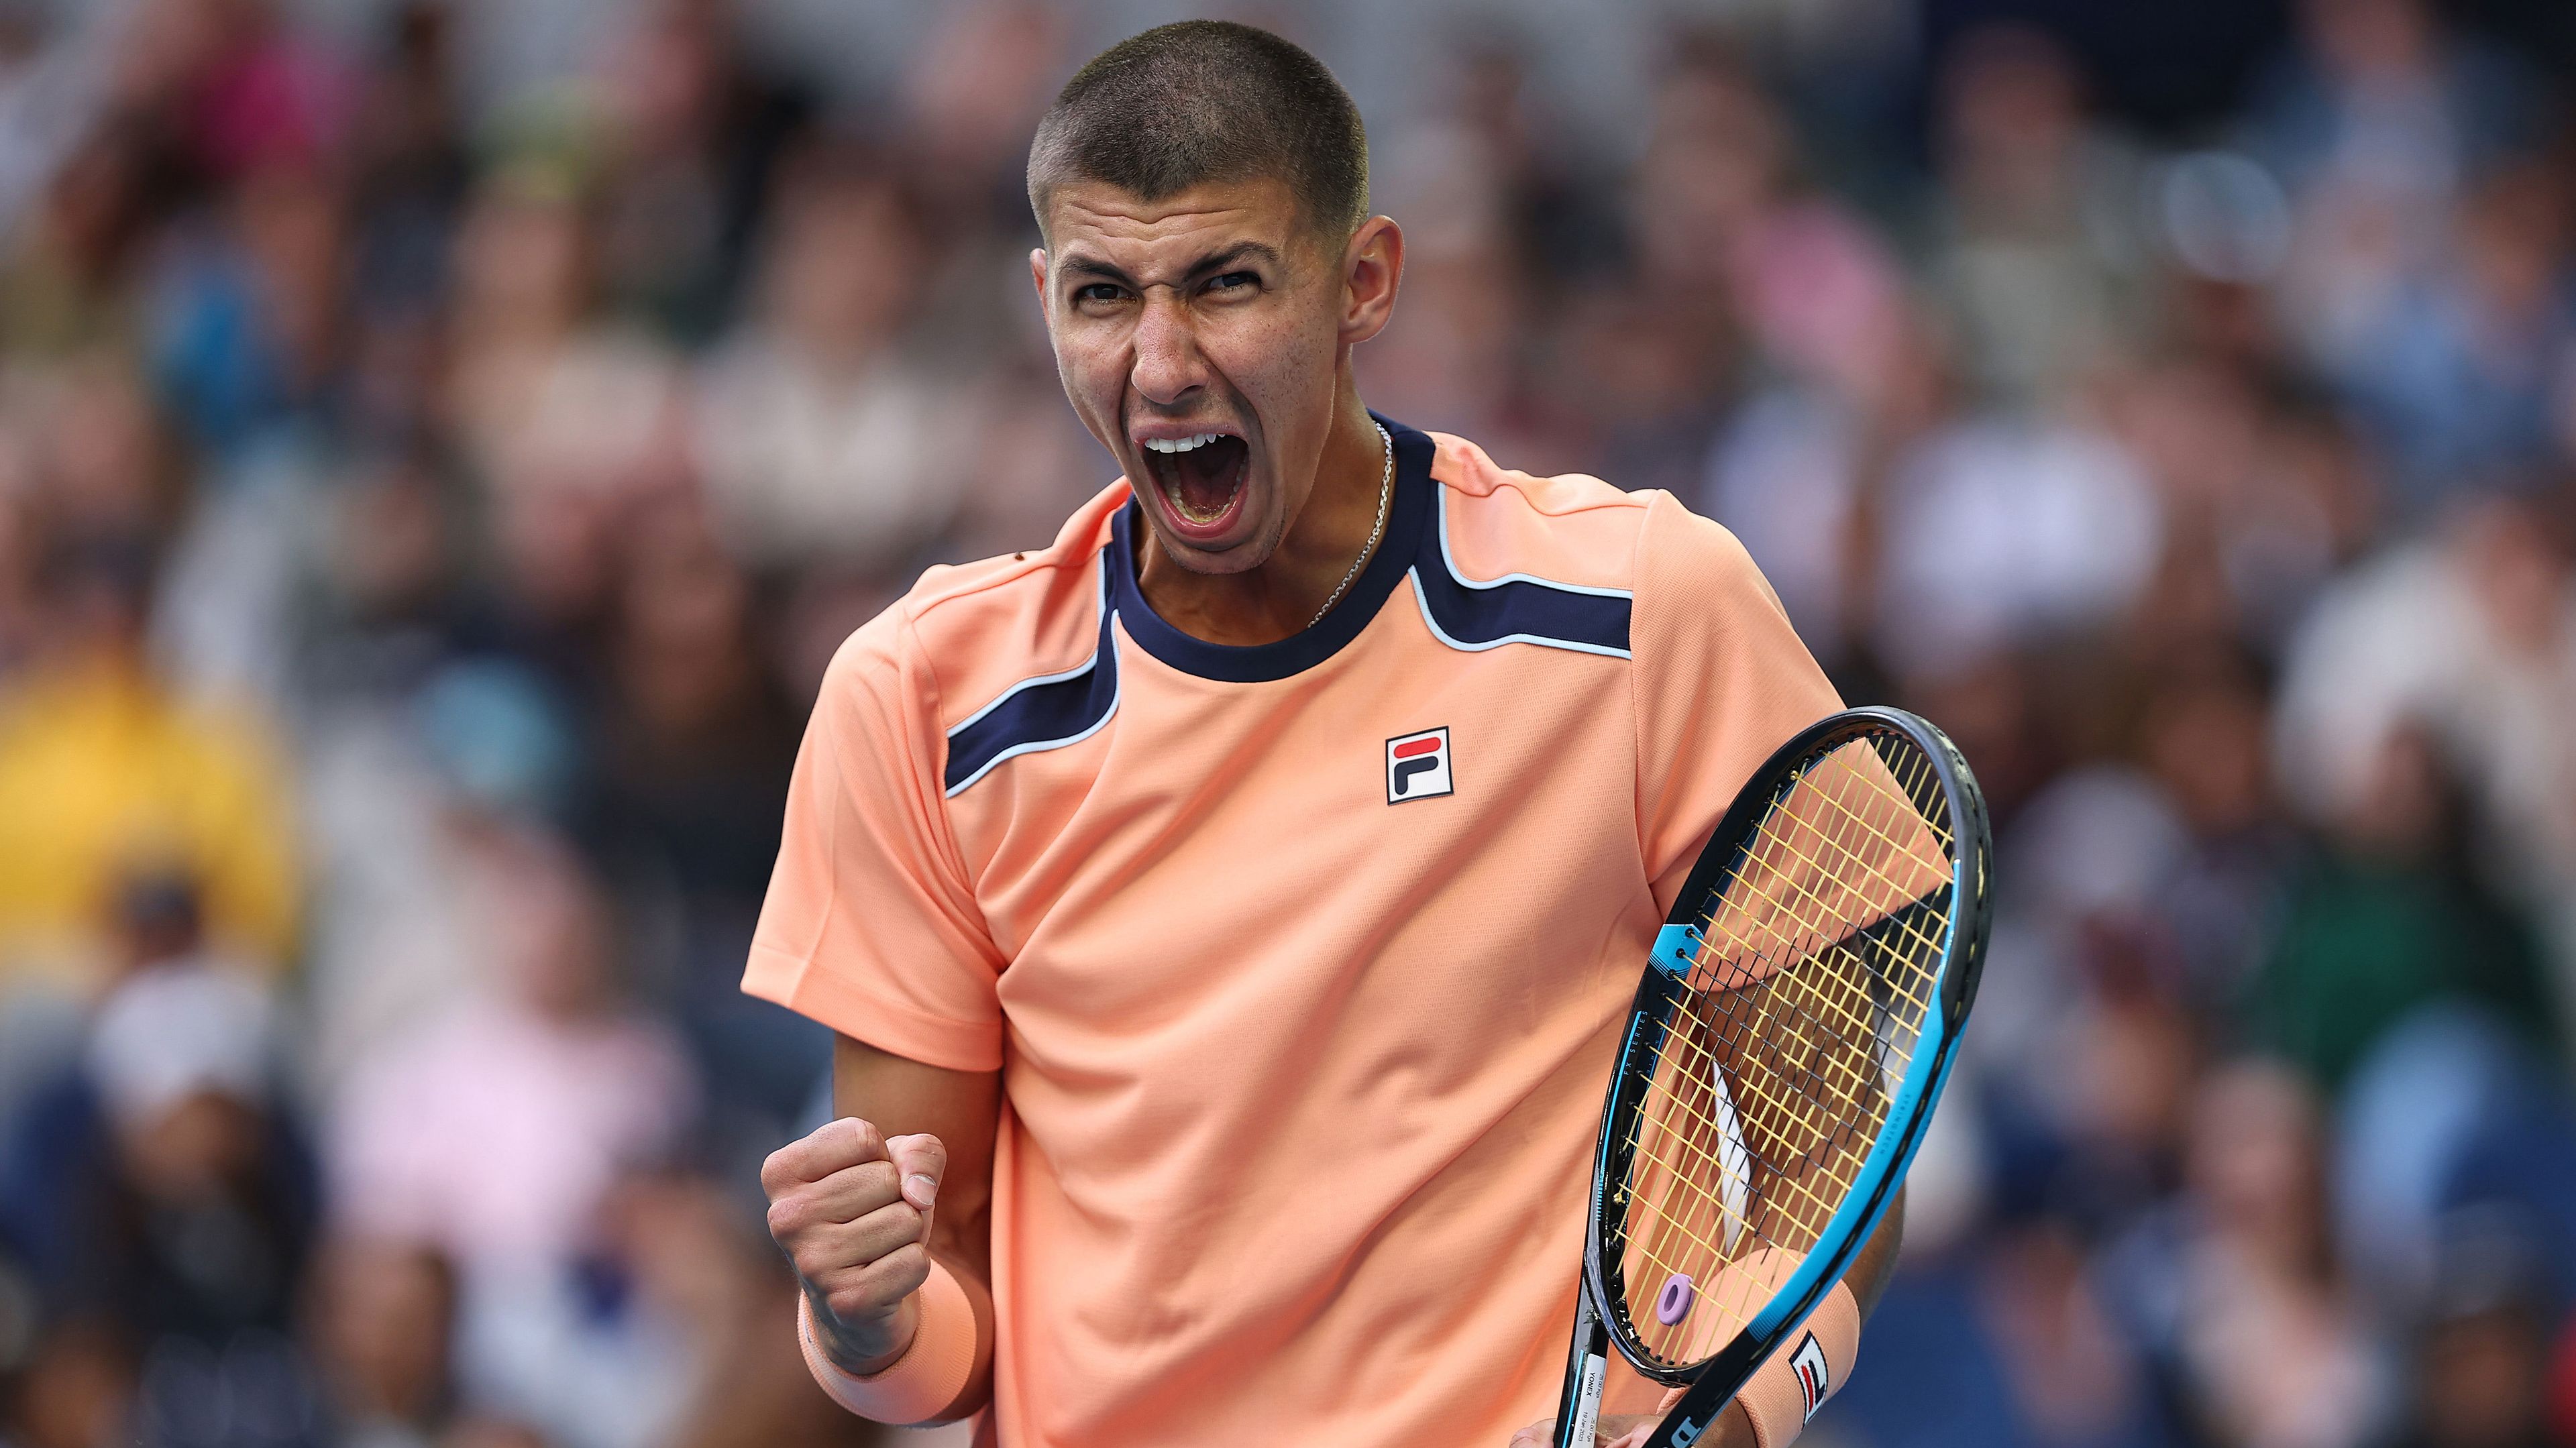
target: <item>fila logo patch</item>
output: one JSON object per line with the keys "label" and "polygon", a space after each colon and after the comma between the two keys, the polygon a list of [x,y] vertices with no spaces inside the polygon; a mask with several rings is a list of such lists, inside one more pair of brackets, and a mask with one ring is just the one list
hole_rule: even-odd
{"label": "fila logo patch", "polygon": [[1386,776],[1387,798],[1389,805],[1454,794],[1449,729],[1447,726],[1386,740]]}
{"label": "fila logo patch", "polygon": [[1791,1358],[1791,1366],[1801,1390],[1804,1406],[1802,1421],[1810,1420],[1831,1391],[1830,1372],[1826,1357],[1816,1337],[1809,1332]]}

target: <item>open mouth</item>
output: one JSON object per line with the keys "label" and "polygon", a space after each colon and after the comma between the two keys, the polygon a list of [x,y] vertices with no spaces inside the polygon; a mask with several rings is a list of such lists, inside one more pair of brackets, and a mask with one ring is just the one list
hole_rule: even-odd
{"label": "open mouth", "polygon": [[1248,446],[1241,437],[1224,433],[1207,432],[1181,438],[1141,440],[1142,455],[1154,483],[1176,520],[1190,531],[1215,531],[1229,519],[1244,492],[1249,462]]}

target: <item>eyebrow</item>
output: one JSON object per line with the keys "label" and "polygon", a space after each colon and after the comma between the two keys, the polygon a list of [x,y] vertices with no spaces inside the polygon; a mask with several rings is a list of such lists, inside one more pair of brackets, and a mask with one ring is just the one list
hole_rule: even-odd
{"label": "eyebrow", "polygon": [[[1243,240],[1198,259],[1184,272],[1184,281],[1195,280],[1224,271],[1247,261],[1255,261],[1277,268],[1285,265],[1277,248],[1261,241]],[[1139,289],[1133,279],[1123,270],[1105,259],[1080,252],[1065,255],[1061,264],[1061,275],[1068,279],[1078,277],[1115,282],[1132,290]]]}

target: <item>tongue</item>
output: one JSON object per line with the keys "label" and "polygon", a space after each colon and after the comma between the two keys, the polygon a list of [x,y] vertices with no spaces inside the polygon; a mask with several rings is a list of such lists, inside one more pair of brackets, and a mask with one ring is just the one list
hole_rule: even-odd
{"label": "tongue", "polygon": [[1176,457],[1175,478],[1179,500],[1194,513],[1209,517],[1223,510],[1231,500],[1238,484],[1244,445],[1236,439],[1226,436]]}

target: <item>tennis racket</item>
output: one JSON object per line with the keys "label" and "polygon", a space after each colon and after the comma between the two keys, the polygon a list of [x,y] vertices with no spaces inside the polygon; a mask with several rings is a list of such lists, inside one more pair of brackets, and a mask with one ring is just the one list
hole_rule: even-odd
{"label": "tennis racket", "polygon": [[1988,931],[1990,830],[1982,797],[1957,749],[1930,723],[1897,709],[1857,708],[1826,718],[1783,745],[1746,784],[1705,846],[1658,937],[1636,995],[1603,1113],[1572,1352],[1557,1416],[1557,1448],[1592,1448],[1610,1348],[1650,1379],[1685,1390],[1647,1441],[1647,1448],[1682,1448],[1699,1440],[1733,1396],[1842,1278],[1893,1198],[1946,1080],[1976,985]]}

